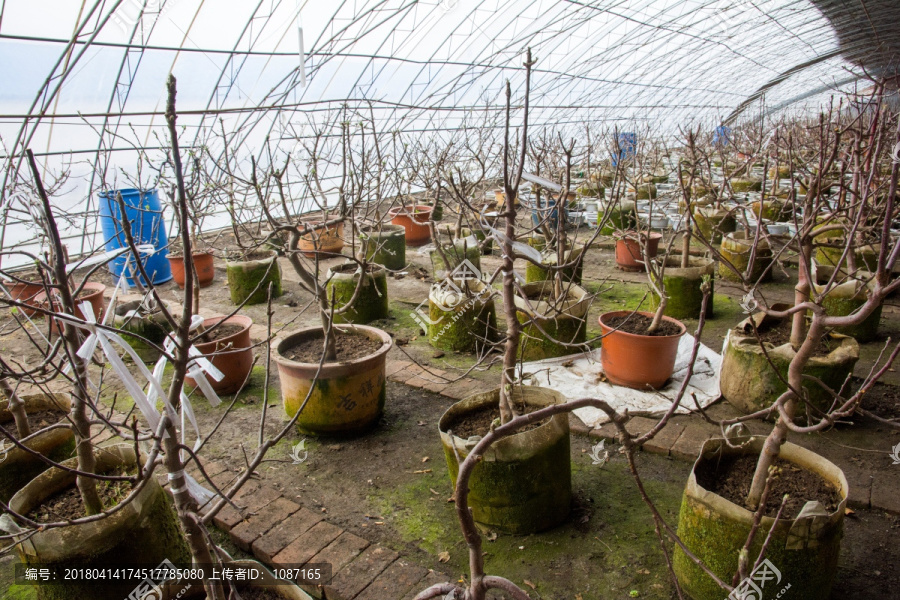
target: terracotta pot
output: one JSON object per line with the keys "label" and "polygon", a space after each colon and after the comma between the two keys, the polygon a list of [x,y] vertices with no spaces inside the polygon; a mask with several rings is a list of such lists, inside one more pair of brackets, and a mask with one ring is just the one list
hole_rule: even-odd
{"label": "terracotta pot", "polygon": [[[321,258],[329,258],[333,255],[339,255],[344,246],[344,242],[342,238],[344,225],[343,221],[314,231],[301,236],[298,244],[298,248],[307,258],[314,258],[318,255]],[[322,225],[322,221],[307,220],[302,222],[307,225],[312,226]]]}
{"label": "terracotta pot", "polygon": [[310,327],[288,334],[276,343],[274,359],[278,367],[284,407],[288,418],[292,418],[310,396],[296,423],[301,432],[310,434],[347,435],[363,432],[377,424],[382,414],[386,397],[385,378],[386,355],[392,346],[391,336],[377,328],[358,325],[339,325],[338,330],[357,333],[371,339],[381,341],[383,345],[371,355],[356,359],[333,363],[316,363],[304,363],[285,358],[282,353],[302,342],[311,339],[323,340],[322,327]]}
{"label": "terracotta pot", "polygon": [[[207,375],[207,379],[215,391],[222,394],[230,394],[238,391],[252,368],[253,361],[250,336],[249,330],[253,321],[248,317],[241,315],[234,315],[226,319],[225,323],[240,325],[243,329],[238,333],[210,342],[195,344],[196,348],[209,359],[225,376],[222,381],[216,381]],[[208,329],[222,321],[223,317],[219,316],[205,319],[203,323],[204,329]],[[193,387],[197,386],[196,382],[188,376],[185,380],[186,385]]]}
{"label": "terracotta pot", "polygon": [[411,213],[407,206],[397,207],[391,210],[388,215],[392,224],[404,227],[406,234],[406,244],[410,246],[421,246],[427,243],[430,239],[430,229],[428,224],[431,218],[432,207],[425,205],[416,205]]}
{"label": "terracotta pot", "polygon": [[[663,319],[678,326],[680,330],[677,335],[665,336],[648,336],[616,331],[605,322],[612,318],[630,315],[632,311],[624,311],[605,312],[599,318],[603,336],[601,350],[601,360],[604,373],[612,383],[638,389],[659,389],[664,386],[673,373],[680,338],[686,332],[686,328],[680,321],[664,316]],[[653,319],[653,313],[639,311],[635,313]]]}
{"label": "terracotta pot", "polygon": [[[84,285],[81,295],[75,301],[76,306],[74,315],[80,319],[85,320],[85,316],[79,307],[82,302],[88,302],[91,304],[95,319],[98,323],[102,321],[105,310],[105,304],[104,293],[106,289],[105,285],[94,282],[89,282]],[[52,335],[61,335],[63,330],[63,324],[56,322],[51,316],[50,321]],[[34,298],[45,307],[49,307],[50,303],[46,299],[46,293],[43,292]],[[61,311],[59,300],[55,300],[52,304],[52,310],[57,311]]]}
{"label": "terracotta pot", "polygon": [[[6,286],[12,299],[33,306],[38,307],[37,297],[44,291],[43,285],[39,283],[10,282]],[[33,309],[16,307],[29,317],[42,316],[42,313]]]}
{"label": "terracotta pot", "polygon": [[[203,252],[192,254],[193,259],[199,282],[200,287],[206,287],[213,282],[215,273],[213,261],[213,256],[208,253]],[[185,286],[185,268],[184,257],[181,255],[170,255],[166,258],[169,260],[174,281],[182,290]]]}
{"label": "terracotta pot", "polygon": [[634,232],[628,232],[622,237],[616,240],[616,246],[615,255],[617,266],[623,270],[633,272],[645,271],[645,265],[643,263],[643,244],[647,244],[650,256],[655,257],[658,251],[659,242],[662,238],[662,234],[657,232],[652,232],[649,234]]}

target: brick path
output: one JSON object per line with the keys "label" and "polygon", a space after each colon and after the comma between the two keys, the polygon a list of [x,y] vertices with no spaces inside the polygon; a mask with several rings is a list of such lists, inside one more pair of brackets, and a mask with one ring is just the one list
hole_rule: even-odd
{"label": "brick path", "polygon": [[[374,544],[327,521],[322,514],[286,498],[275,488],[250,480],[233,500],[243,512],[227,506],[214,519],[215,525],[229,534],[235,545],[270,566],[325,562],[333,565],[332,581],[326,586],[302,586],[314,597],[329,600],[381,600],[387,597],[409,600],[430,585],[451,580],[447,575],[407,560],[394,551],[379,544]],[[388,359],[386,371],[389,381],[429,390],[452,399],[457,399],[492,388],[487,382],[466,378],[449,385],[441,378],[447,373],[435,368],[424,369],[412,362]],[[688,461],[695,459],[704,441],[717,434],[718,429],[702,421],[686,422],[672,422],[644,447],[645,451]],[[881,509],[900,514],[900,495],[887,490],[877,479],[865,485],[866,474],[855,474],[852,488],[851,505]],[[615,431],[610,423],[592,430],[572,415],[570,421],[572,433],[600,439],[615,439]],[[206,465],[208,474],[221,489],[238,475],[221,463],[216,462]],[[653,419],[634,417],[628,425],[630,431],[644,433],[657,422]]]}

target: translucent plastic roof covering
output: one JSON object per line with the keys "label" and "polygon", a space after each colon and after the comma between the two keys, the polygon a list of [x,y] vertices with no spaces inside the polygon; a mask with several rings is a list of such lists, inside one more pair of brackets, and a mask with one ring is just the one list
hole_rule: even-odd
{"label": "translucent plastic roof covering", "polygon": [[[533,80],[531,122],[566,129],[588,122],[628,128],[649,127],[666,133],[690,122],[717,123],[734,116],[762,90],[768,111],[819,107],[834,90],[854,85],[865,67],[875,74],[895,57],[899,3],[894,0],[449,0],[81,0],[0,0],[0,62],[4,79],[0,101],[0,134],[7,154],[31,147],[48,166],[57,160],[96,163],[100,149],[117,149],[110,166],[129,164],[124,151],[137,146],[156,148],[164,131],[165,78],[171,70],[177,77],[182,144],[199,143],[220,118],[251,147],[270,135],[277,139],[293,123],[306,122],[345,102],[370,101],[372,116],[383,131],[453,130],[469,115],[500,114],[504,81],[522,91],[524,50],[530,46],[537,60]],[[84,198],[99,186],[94,176],[77,187]]]}

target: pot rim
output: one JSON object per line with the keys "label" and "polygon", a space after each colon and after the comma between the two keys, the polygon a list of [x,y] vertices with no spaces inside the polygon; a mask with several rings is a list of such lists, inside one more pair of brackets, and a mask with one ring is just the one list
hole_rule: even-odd
{"label": "pot rim", "polygon": [[[558,303],[560,309],[555,309],[551,304],[544,300],[536,300],[528,299],[533,309],[529,309],[523,298],[518,293],[514,297],[515,305],[533,318],[544,320],[567,318],[583,320],[588,312],[591,299],[587,290],[576,284],[565,284],[568,292],[567,297],[562,303]],[[545,280],[523,284],[522,288],[526,293],[533,292],[544,292],[549,283],[552,287],[552,280]]]}
{"label": "pot rim", "polygon": [[663,239],[662,233],[658,232],[649,232],[630,230],[617,232],[617,243],[620,241],[626,243],[630,241],[635,242],[639,242],[642,240],[647,239],[650,241]]}
{"label": "pot rim", "polygon": [[[384,343],[377,351],[370,355],[354,359],[332,363],[322,363],[320,378],[327,372],[333,377],[342,375],[334,371],[345,371],[349,373],[358,373],[364,363],[381,359],[393,346],[393,341],[388,333],[380,329],[365,325],[349,324],[333,325],[337,330],[347,332],[355,332],[360,331],[371,339],[379,339]],[[273,357],[278,367],[316,372],[319,368],[319,363],[306,363],[285,358],[282,354],[283,350],[287,348],[286,344],[290,342],[304,341],[310,338],[321,338],[324,334],[322,326],[312,326],[286,333],[277,337],[274,341],[273,346],[275,351]]]}
{"label": "pot rim", "polygon": [[408,210],[408,206],[404,205],[392,208],[388,213],[389,217],[404,216],[413,217],[423,214],[430,214],[434,209],[435,207],[421,204],[414,205],[412,213]]}
{"label": "pot rim", "polygon": [[383,237],[394,237],[402,234],[405,235],[405,229],[402,225],[398,225],[390,223],[381,223],[377,225],[369,225],[360,228],[360,238],[365,239]]}
{"label": "pot rim", "polygon": [[[194,345],[197,350],[204,354],[216,352],[217,345],[225,345],[236,340],[238,336],[242,335],[245,331],[249,330],[253,323],[252,319],[244,315],[237,314],[226,317],[222,315],[215,316],[204,319],[203,324],[204,330],[223,321],[227,323],[238,324],[242,326],[242,330],[231,335],[208,342],[196,343]],[[247,349],[234,347],[227,352],[234,352]]]}
{"label": "pot rim", "polygon": [[226,254],[225,262],[227,266],[250,265],[257,263],[267,263],[277,259],[278,255],[277,251],[273,250],[255,249],[249,254],[266,254],[266,256],[262,258],[246,259],[245,257],[240,259],[235,260],[229,259]]}
{"label": "pot rim", "polygon": [[668,322],[673,323],[680,327],[681,331],[677,335],[661,336],[650,336],[639,334],[635,334],[614,329],[603,322],[604,317],[617,316],[622,316],[634,314],[642,315],[651,319],[654,317],[654,313],[643,311],[637,311],[621,310],[619,311],[611,311],[603,313],[598,317],[598,322],[602,329],[607,330],[603,332],[604,336],[611,334],[626,336],[633,338],[645,339],[649,338],[666,339],[680,338],[686,333],[687,329],[685,325],[679,320],[663,315],[662,319]]}
{"label": "pot rim", "polygon": [[[176,253],[170,250],[166,256],[170,261],[183,261],[184,257],[183,252]],[[208,256],[214,258],[210,252],[204,251],[196,251],[191,253],[193,258],[204,257]]]}
{"label": "pot rim", "polygon": [[[849,486],[844,471],[824,456],[790,442],[784,442],[778,457],[834,483],[831,479],[837,479],[841,501],[833,512],[829,513],[827,519],[832,520],[843,518],[844,512],[849,496]],[[688,488],[694,487],[701,494],[693,494],[695,498],[720,510],[724,509],[748,523],[753,521],[754,513],[742,506],[730,501],[716,493],[706,489],[697,482],[695,472],[701,461],[709,460],[708,456],[717,450],[712,445],[723,446],[723,438],[710,438],[704,443],[698,456],[692,466],[688,481]],[[759,454],[766,436],[748,436],[747,445],[740,448],[731,449],[733,454]],[[814,458],[825,462],[829,469],[833,468],[837,477],[833,477],[820,470],[809,468]],[[779,526],[789,528],[797,519],[779,518]],[[763,516],[761,522],[768,530],[775,521],[773,517]]]}
{"label": "pot rim", "polygon": [[[343,263],[329,267],[326,273],[326,280],[344,280],[357,279],[359,265],[353,261],[347,261]],[[367,270],[366,275],[370,277],[374,277],[382,275],[386,272],[386,268],[382,264],[371,262],[366,263]],[[352,266],[352,271],[349,270]]]}

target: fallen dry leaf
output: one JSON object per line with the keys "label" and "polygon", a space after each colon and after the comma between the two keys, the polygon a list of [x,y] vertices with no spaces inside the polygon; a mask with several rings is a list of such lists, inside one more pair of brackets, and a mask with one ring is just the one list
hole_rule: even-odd
{"label": "fallen dry leaf", "polygon": [[429,488],[429,490],[432,494],[437,495],[439,495],[439,492],[438,492],[432,488]]}
{"label": "fallen dry leaf", "polygon": [[845,508],[845,515],[854,515],[855,513],[855,511],[849,508]]}
{"label": "fallen dry leaf", "polygon": [[536,590],[536,588],[535,584],[530,581],[526,579],[527,580],[523,580],[525,584],[532,588],[534,590]]}
{"label": "fallen dry leaf", "polygon": [[424,457],[423,457],[421,462],[424,463],[430,460],[430,457],[426,456]]}
{"label": "fallen dry leaf", "polygon": [[439,552],[438,558],[439,562],[446,563],[444,562],[449,562],[450,558],[450,556],[449,552],[445,551],[440,553]]}
{"label": "fallen dry leaf", "polygon": [[498,534],[493,531],[491,531],[487,533],[486,538],[489,542],[493,542],[498,538]]}
{"label": "fallen dry leaf", "polygon": [[581,594],[576,594],[575,596],[575,600],[583,600],[583,598]]}
{"label": "fallen dry leaf", "polygon": [[424,474],[431,473],[432,471],[432,469],[426,469],[422,470],[417,470],[412,473],[416,474]]}

